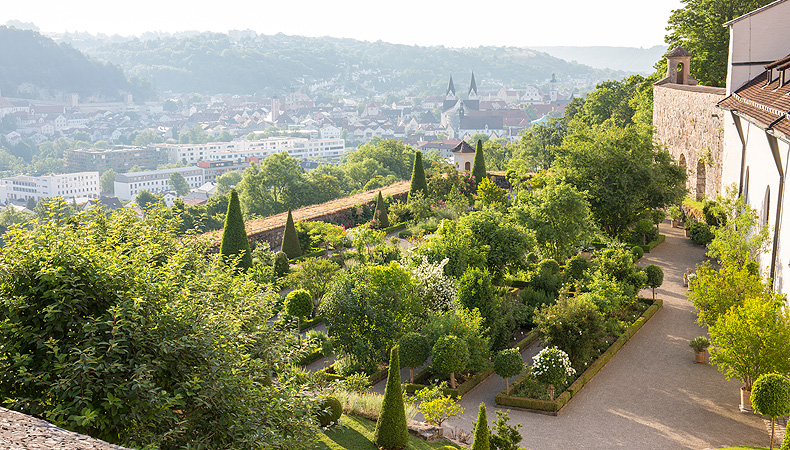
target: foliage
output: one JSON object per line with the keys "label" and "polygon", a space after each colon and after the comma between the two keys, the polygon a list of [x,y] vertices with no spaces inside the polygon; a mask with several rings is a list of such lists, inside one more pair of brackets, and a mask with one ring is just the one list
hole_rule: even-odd
{"label": "foliage", "polygon": [[450,388],[456,388],[455,377],[455,373],[461,371],[467,366],[469,358],[469,350],[465,341],[454,335],[450,334],[441,337],[437,340],[432,349],[432,365],[435,371],[444,376],[450,376]]}
{"label": "foliage", "polygon": [[790,352],[790,313],[783,308],[784,297],[772,293],[763,298],[746,298],[743,304],[733,306],[709,328],[712,348],[711,359],[728,378],[735,377],[743,381],[747,390],[751,390],[752,382],[761,375],[772,372],[790,373],[790,362],[786,357]]}
{"label": "foliage", "polygon": [[237,193],[232,189],[230,196],[230,200],[224,226],[223,235],[220,247],[220,253],[227,262],[234,261],[233,264],[239,270],[246,271],[252,267],[252,259],[250,247],[248,239]]}
{"label": "foliage", "polygon": [[308,258],[302,261],[291,269],[287,277],[286,283],[298,289],[303,289],[309,292],[315,306],[319,305],[321,299],[325,294],[332,280],[339,269],[339,265],[328,259],[320,258]]}
{"label": "foliage", "polygon": [[666,150],[654,143],[650,131],[631,126],[620,128],[608,125],[590,127],[578,127],[566,137],[558,152],[558,156],[553,168],[580,192],[586,191],[593,217],[603,231],[612,236],[620,235],[634,222],[645,209],[660,209],[672,204],[678,204],[685,193],[685,170],[676,163]]}
{"label": "foliage", "polygon": [[572,376],[576,373],[575,369],[571,367],[571,362],[566,353],[556,347],[547,348],[540,351],[533,359],[533,364],[531,368],[531,372],[538,381],[550,385],[550,400],[554,400],[554,386],[562,386],[566,383],[568,378]]}
{"label": "foliage", "polygon": [[474,450],[490,450],[490,431],[488,425],[486,408],[485,403],[481,403],[479,407],[479,411],[476,422],[474,424],[474,440],[471,449]]}
{"label": "foliage", "polygon": [[483,318],[485,327],[489,330],[488,335],[493,349],[505,348],[510,338],[510,331],[505,325],[504,317],[499,313],[500,300],[494,294],[491,277],[487,271],[476,268],[470,268],[461,278],[458,283],[458,292],[457,297],[458,303],[468,309],[477,309]]}
{"label": "foliage", "polygon": [[388,228],[390,225],[388,218],[388,212],[382,196],[381,191],[379,191],[376,201],[376,204],[373,222],[373,226],[376,228]]}
{"label": "foliage", "polygon": [[524,369],[524,365],[520,351],[516,348],[501,350],[495,358],[493,367],[496,374],[506,379],[507,393],[509,396],[509,378],[519,375]]}
{"label": "foliage", "polygon": [[424,256],[431,262],[438,262],[449,259],[444,268],[445,275],[459,279],[466,271],[468,267],[485,267],[487,250],[476,245],[475,236],[467,225],[454,221],[444,221],[432,236],[418,248],[413,251],[413,255]]}
{"label": "foliage", "polygon": [[738,196],[736,186],[732,185],[727,188],[727,196],[716,199],[724,216],[724,225],[715,227],[713,231],[713,239],[708,246],[708,255],[714,258],[733,261],[745,265],[750,260],[756,260],[758,256],[768,251],[771,240],[769,235],[770,231],[768,224],[761,223],[756,210],[745,204],[743,196]]}
{"label": "foliage", "polygon": [[275,253],[273,260],[273,267],[275,275],[279,278],[282,277],[289,272],[290,268],[288,256],[282,251],[279,251]]}
{"label": "foliage", "polygon": [[647,281],[646,285],[652,289],[653,293],[653,299],[655,299],[655,289],[659,287],[663,284],[664,273],[660,266],[654,264],[650,264],[645,268],[645,272],[647,277]]}
{"label": "foliage", "polygon": [[681,212],[680,208],[676,205],[672,205],[668,208],[667,212],[671,218],[672,220],[679,221],[681,217]]}
{"label": "foliage", "polygon": [[376,446],[385,450],[403,449],[408,442],[409,434],[405,415],[403,395],[401,390],[400,375],[399,353],[397,347],[393,347],[390,353],[390,359],[386,387],[380,415],[376,424],[374,439]]}
{"label": "foliage", "polygon": [[752,272],[747,265],[743,265],[726,257],[717,268],[709,263],[698,265],[693,283],[693,289],[689,295],[689,299],[694,305],[697,310],[697,322],[701,325],[713,326],[725,314],[734,306],[741,306],[747,298],[765,298],[769,295],[771,289],[769,285],[761,279],[759,272]]}
{"label": "foliage", "polygon": [[478,310],[469,310],[460,305],[456,308],[442,313],[433,314],[429,318],[428,323],[423,326],[430,345],[433,346],[441,337],[452,334],[458,337],[464,341],[469,352],[469,358],[467,366],[462,370],[466,372],[478,372],[484,369],[488,364],[490,347],[487,331],[483,326],[483,319]]}
{"label": "foliage", "polygon": [[289,259],[293,259],[302,255],[302,249],[299,243],[298,235],[297,234],[294,223],[291,210],[289,208],[286,223],[283,234],[281,249],[287,255]]}
{"label": "foliage", "polygon": [[414,284],[408,272],[397,263],[393,262],[385,266],[361,266],[338,273],[330,285],[319,309],[325,320],[329,334],[338,344],[343,351],[371,373],[385,357],[386,350],[396,344],[399,337],[412,329],[412,318],[410,314],[414,306]]}
{"label": "foliage", "polygon": [[706,337],[702,336],[697,336],[690,341],[689,344],[690,347],[697,352],[701,352],[706,350],[710,346],[710,342]]}
{"label": "foliage", "polygon": [[[105,219],[104,212],[94,211],[67,221],[42,222],[34,232],[18,228],[7,235],[8,242],[0,251],[0,313],[5,320],[0,324],[0,394],[5,406],[46,419],[62,427],[127,446],[163,448],[257,448],[263,435],[271,448],[291,449],[313,439],[312,404],[289,379],[286,355],[290,346],[269,323],[277,296],[223,264],[219,258],[209,256],[207,243],[195,238],[177,238],[175,222],[155,213],[139,221],[132,211],[123,210]],[[268,383],[270,370],[284,376],[275,384]]]}
{"label": "foliage", "polygon": [[100,181],[101,193],[114,194],[114,183],[116,174],[113,169],[109,169],[101,175]]}
{"label": "foliage", "polygon": [[422,256],[419,265],[415,265],[405,257],[404,264],[411,270],[412,276],[416,283],[417,294],[424,310],[428,312],[444,311],[451,307],[456,298],[457,292],[457,288],[455,279],[444,274],[444,268],[448,263],[450,259],[446,258],[439,262],[429,262],[426,256]]}
{"label": "foliage", "polygon": [[714,234],[709,225],[703,222],[694,222],[690,227],[689,232],[690,238],[693,243],[699,245],[704,245],[710,243],[714,237]]}
{"label": "foliage", "polygon": [[485,161],[485,157],[484,157],[482,141],[478,139],[477,143],[471,173],[478,185],[479,186],[483,179],[488,177],[487,176]]}
{"label": "foliage", "polygon": [[423,365],[427,360],[431,352],[431,348],[425,336],[415,332],[410,332],[403,335],[399,341],[399,348],[404,352],[403,365],[410,367],[410,383],[414,381],[413,372],[413,368]]}
{"label": "foliage", "polygon": [[450,418],[460,416],[465,411],[450,395],[443,395],[443,389],[446,383],[443,382],[438,385],[421,389],[416,392],[412,401],[420,401],[418,408],[426,421],[436,426],[441,427],[443,422]]}
{"label": "foliage", "polygon": [[333,396],[323,396],[318,399],[318,410],[317,417],[321,427],[326,427],[337,423],[342,415],[343,411],[343,406],[337,398]]}
{"label": "foliage", "polygon": [[506,270],[521,263],[529,249],[534,246],[534,237],[530,231],[519,225],[509,218],[495,211],[485,210],[470,213],[459,220],[461,227],[465,227],[471,232],[472,244],[476,251],[485,255],[485,263],[495,280],[499,280]]}
{"label": "foliage", "polygon": [[640,246],[634,246],[631,248],[631,252],[633,256],[635,261],[641,259],[644,255],[644,251],[642,247]]}
{"label": "foliage", "polygon": [[233,170],[219,175],[216,179],[217,193],[224,194],[230,192],[231,189],[235,187],[241,182],[242,178],[242,173],[236,170]]}
{"label": "foliage", "polygon": [[530,171],[537,169],[546,169],[550,168],[555,158],[556,150],[562,143],[564,137],[567,132],[567,121],[562,118],[552,118],[544,123],[540,123],[530,127],[522,133],[519,143],[519,147],[514,154],[514,158],[522,158],[530,168]]}
{"label": "foliage", "polygon": [[295,289],[287,294],[285,298],[284,307],[285,310],[288,315],[299,318],[307,317],[312,313],[313,307],[312,297],[308,291],[301,289]]}
{"label": "foliage", "polygon": [[542,307],[537,313],[535,319],[538,328],[544,336],[544,340],[547,346],[555,346],[567,353],[574,367],[578,369],[585,366],[594,353],[595,346],[603,336],[604,330],[604,318],[593,303],[580,297],[561,298],[556,304]]}
{"label": "foliage", "polygon": [[186,195],[190,191],[190,187],[188,183],[182,174],[178,172],[173,172],[168,181],[169,186],[174,190],[179,197]]}
{"label": "foliage", "polygon": [[24,210],[18,210],[11,206],[7,206],[0,211],[0,238],[7,231],[14,226],[21,225],[30,222],[35,218],[33,214]]}
{"label": "foliage", "polygon": [[752,387],[751,398],[752,405],[756,413],[766,415],[771,418],[771,441],[770,448],[773,448],[775,425],[775,421],[778,417],[790,414],[790,381],[787,376],[776,373],[768,373],[760,376],[754,383]]}
{"label": "foliage", "polygon": [[425,175],[424,167],[422,161],[422,152],[416,151],[414,154],[414,158],[413,169],[411,177],[411,182],[408,194],[408,203],[410,203],[414,195],[418,192],[422,192],[424,196],[428,197],[428,192],[427,181]]}
{"label": "foliage", "polygon": [[569,279],[580,281],[583,279],[585,271],[590,268],[591,265],[588,259],[580,255],[576,255],[566,260],[565,273]]}
{"label": "foliage", "polygon": [[514,426],[508,424],[509,418],[509,411],[496,411],[497,418],[494,423],[494,427],[490,437],[491,450],[523,450],[518,445],[523,439],[519,430],[523,426],[519,422]]}
{"label": "foliage", "polygon": [[164,203],[161,197],[156,195],[145,189],[139,191],[135,199],[136,204],[140,207],[143,212],[146,212],[150,210],[159,206],[163,205]]}
{"label": "foliage", "polygon": [[477,208],[482,209],[491,208],[499,210],[502,210],[507,207],[507,191],[499,187],[486,177],[478,184],[475,204]]}

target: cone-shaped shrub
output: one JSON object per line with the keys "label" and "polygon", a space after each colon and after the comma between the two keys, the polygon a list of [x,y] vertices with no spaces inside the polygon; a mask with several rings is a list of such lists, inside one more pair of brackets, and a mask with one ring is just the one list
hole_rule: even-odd
{"label": "cone-shaped shrub", "polygon": [[244,271],[252,267],[252,260],[250,247],[240,206],[238,194],[233,188],[230,194],[230,198],[224,226],[220,252],[224,259],[241,256],[237,264],[238,269]]}
{"label": "cone-shaped shrub", "polygon": [[483,147],[482,140],[478,140],[474,157],[472,171],[472,175],[475,179],[478,184],[487,176],[483,152]]}
{"label": "cone-shaped shrub", "polygon": [[490,436],[490,432],[487,420],[487,415],[485,403],[480,403],[478,418],[475,425],[473,446],[472,444],[472,450],[490,450],[490,445],[489,440]]}
{"label": "cone-shaped shrub", "polygon": [[298,236],[292,216],[292,211],[289,209],[281,247],[281,250],[287,255],[289,259],[293,259],[302,255],[302,250],[300,245]]}
{"label": "cone-shaped shrub", "polygon": [[375,211],[374,210],[373,226],[380,229],[387,228],[390,226],[388,218],[388,212],[384,201],[380,190],[377,197]]}
{"label": "cone-shaped shrub", "polygon": [[381,449],[388,450],[401,449],[407,446],[409,434],[406,419],[400,380],[400,368],[398,348],[392,347],[385,393],[380,414],[376,424],[374,439],[375,445]]}
{"label": "cone-shaped shrub", "polygon": [[425,176],[424,167],[422,161],[422,155],[421,151],[416,151],[414,157],[413,171],[411,181],[407,202],[411,200],[414,194],[418,191],[422,191],[426,197],[428,194],[427,181]]}

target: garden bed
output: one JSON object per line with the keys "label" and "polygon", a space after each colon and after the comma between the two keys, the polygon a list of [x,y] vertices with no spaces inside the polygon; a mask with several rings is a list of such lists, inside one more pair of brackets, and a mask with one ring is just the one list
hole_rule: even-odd
{"label": "garden bed", "polygon": [[[628,327],[618,339],[600,356],[563,392],[552,401],[539,399],[508,395],[503,391],[495,396],[495,402],[499,405],[518,408],[545,414],[558,415],[563,407],[581,390],[628,341],[663,305],[663,300],[657,299],[632,325]],[[529,382],[529,374],[524,374],[511,385],[511,392],[517,392],[523,383]]]}
{"label": "garden bed", "polygon": [[[375,372],[369,376],[369,385],[373,385],[387,376],[388,372],[388,366],[382,366]],[[333,380],[342,380],[346,378],[336,372],[333,364],[328,367],[315,373],[320,373],[328,379]]]}
{"label": "garden bed", "polygon": [[645,253],[649,253],[649,252],[660,244],[665,241],[666,237],[665,235],[661,234],[660,234],[656,240],[652,241],[645,245],[641,245],[641,246]]}
{"label": "garden bed", "polygon": [[[459,399],[493,373],[493,368],[489,368],[475,374],[456,374],[457,387],[454,389],[448,387],[443,390],[444,395],[448,395]],[[439,381],[437,376],[430,367],[415,375],[415,383],[404,383],[405,392],[412,394],[419,390],[430,387],[432,381]]]}

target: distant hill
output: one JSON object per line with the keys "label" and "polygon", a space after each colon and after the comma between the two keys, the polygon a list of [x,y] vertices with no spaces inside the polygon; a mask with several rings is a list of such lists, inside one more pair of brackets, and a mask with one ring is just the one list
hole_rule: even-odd
{"label": "distant hill", "polygon": [[146,90],[144,84],[130,83],[119,67],[89,59],[79,51],[66,44],[59,44],[35,31],[0,26],[0,88],[3,96],[53,100],[66,98],[69,93],[78,93],[83,99],[108,100],[120,100],[124,93],[130,92],[139,97],[152,94],[150,89]]}
{"label": "distant hill", "polygon": [[655,71],[653,65],[663,57],[667,50],[666,46],[661,45],[648,48],[618,47],[596,46],[586,47],[566,46],[550,47],[552,46],[530,47],[567,61],[575,61],[582,64],[599,69],[610,69],[638,73],[646,75],[651,74]]}
{"label": "distant hill", "polygon": [[337,94],[409,91],[417,94],[434,95],[443,94],[449,75],[454,75],[459,91],[467,88],[470,74],[474,71],[480,87],[492,89],[502,85],[515,86],[544,83],[555,74],[559,77],[588,77],[592,79],[621,78],[626,72],[596,69],[580,64],[567,62],[539,51],[510,47],[451,48],[410,46],[325,37],[315,38],[279,34],[271,36],[252,34],[231,37],[227,34],[201,33],[196,35],[158,36],[122,40],[118,36],[87,37],[83,34],[57,36],[100,60],[119,65],[129,74],[150,80],[159,89],[180,92],[251,94],[276,94],[290,91],[306,84],[331,81]]}

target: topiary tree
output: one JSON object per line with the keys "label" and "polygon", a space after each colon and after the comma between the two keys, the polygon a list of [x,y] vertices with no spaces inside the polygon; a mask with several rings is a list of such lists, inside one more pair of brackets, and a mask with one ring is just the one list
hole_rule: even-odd
{"label": "topiary tree", "polygon": [[777,417],[784,416],[790,414],[790,381],[786,376],[776,373],[762,374],[754,383],[752,387],[751,398],[752,405],[757,413],[768,415],[771,419],[771,433],[770,450],[772,450],[774,441],[775,431],[775,421]]}
{"label": "topiary tree", "polygon": [[636,223],[635,232],[642,235],[642,245],[646,245],[646,237],[647,233],[651,232],[653,228],[653,222],[649,219],[642,219]]}
{"label": "topiary tree", "polygon": [[386,388],[380,414],[375,427],[374,440],[375,445],[381,449],[388,450],[403,449],[407,446],[409,436],[400,381],[400,368],[398,346],[391,349]]}
{"label": "topiary tree", "polygon": [[245,272],[252,267],[252,259],[250,247],[241,210],[238,194],[234,188],[231,193],[224,225],[222,240],[220,248],[220,254],[226,260],[233,258],[238,258],[236,265],[237,269]]}
{"label": "topiary tree", "polygon": [[281,247],[281,250],[287,255],[289,259],[293,259],[302,255],[302,251],[294,223],[291,210],[289,209]]}
{"label": "topiary tree", "polygon": [[281,277],[288,273],[290,268],[288,256],[282,251],[279,251],[275,253],[273,261],[273,268],[276,276]]}
{"label": "topiary tree", "polygon": [[483,147],[482,140],[478,140],[474,157],[472,171],[472,175],[475,179],[478,185],[480,184],[483,179],[487,176],[486,168],[484,158]]}
{"label": "topiary tree", "polygon": [[455,372],[459,372],[465,368],[468,362],[469,356],[469,350],[465,342],[461,339],[454,335],[447,335],[438,339],[434,345],[432,351],[432,360],[433,368],[441,375],[449,375],[450,379],[450,387],[454,389],[456,388]]}
{"label": "topiary tree", "polygon": [[497,355],[494,361],[494,370],[496,374],[506,379],[506,394],[509,395],[509,378],[517,376],[523,371],[524,365],[520,351],[516,348],[501,350]]}
{"label": "topiary tree", "polygon": [[322,428],[337,423],[342,415],[343,409],[341,402],[336,397],[330,396],[326,396],[318,398],[318,410],[317,417]]}
{"label": "topiary tree", "polygon": [[638,245],[636,245],[631,248],[631,252],[633,256],[635,261],[641,259],[644,255],[644,251],[642,247]]}
{"label": "topiary tree", "polygon": [[299,339],[301,342],[300,323],[302,317],[307,317],[312,312],[313,308],[312,296],[309,292],[303,289],[296,289],[287,294],[285,299],[284,308],[287,314],[297,318],[297,334],[299,335]]}
{"label": "topiary tree", "polygon": [[551,400],[554,400],[554,387],[564,385],[568,378],[576,373],[572,366],[567,354],[555,347],[551,347],[542,349],[533,359],[533,364],[531,371],[535,378],[542,383],[549,385],[549,395]]}
{"label": "topiary tree", "polygon": [[485,403],[480,403],[477,420],[474,424],[474,439],[471,450],[490,450],[490,432],[487,420],[487,415]]}
{"label": "topiary tree", "polygon": [[430,355],[431,349],[427,340],[423,335],[415,332],[410,332],[401,337],[399,341],[399,348],[404,350],[404,356],[403,365],[410,367],[410,383],[414,383],[414,377],[413,368],[418,367],[425,363]]}
{"label": "topiary tree", "polygon": [[376,205],[374,213],[373,223],[373,227],[382,229],[390,226],[388,218],[388,212],[384,201],[380,190],[376,200]]}
{"label": "topiary tree", "polygon": [[659,224],[664,221],[666,217],[666,213],[663,211],[659,209],[655,209],[650,211],[650,217],[651,221],[655,224],[657,231],[659,228]]}
{"label": "topiary tree", "polygon": [[413,169],[410,187],[408,194],[407,203],[411,201],[413,196],[416,192],[421,191],[427,198],[428,194],[427,182],[422,161],[422,155],[421,151],[416,151],[414,157]]}
{"label": "topiary tree", "polygon": [[653,264],[649,264],[645,269],[647,277],[647,281],[646,285],[652,289],[653,294],[653,298],[655,301],[655,289],[659,287],[663,284],[663,279],[664,275],[663,271],[660,266]]}

